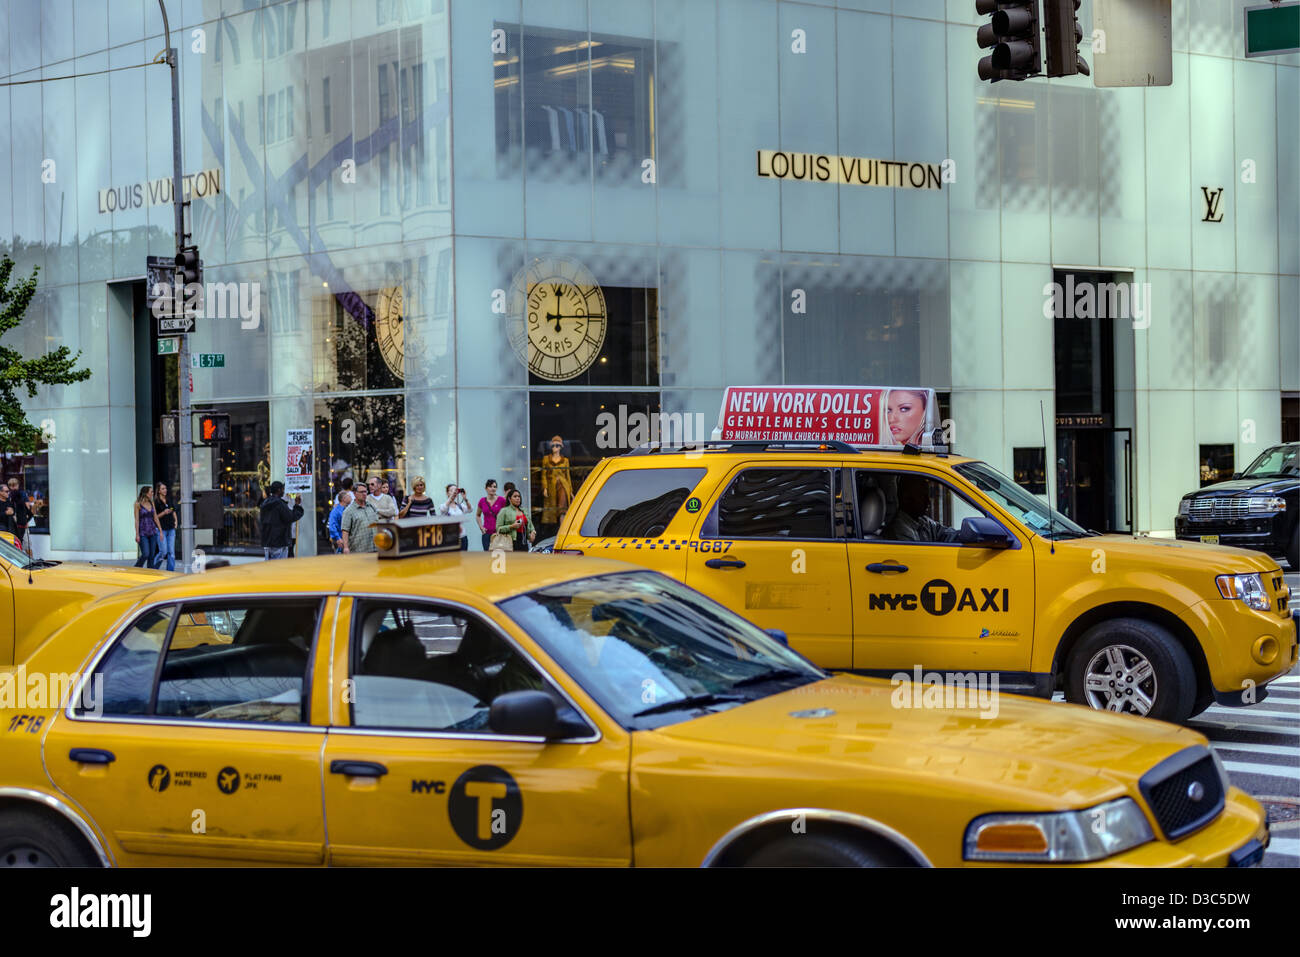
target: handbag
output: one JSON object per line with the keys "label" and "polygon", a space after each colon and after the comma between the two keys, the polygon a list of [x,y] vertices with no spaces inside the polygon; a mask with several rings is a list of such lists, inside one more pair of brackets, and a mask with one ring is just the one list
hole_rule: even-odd
{"label": "handbag", "polygon": [[500,550],[509,551],[513,550],[513,536],[498,532],[494,532],[491,536],[489,542],[489,551],[493,551]]}

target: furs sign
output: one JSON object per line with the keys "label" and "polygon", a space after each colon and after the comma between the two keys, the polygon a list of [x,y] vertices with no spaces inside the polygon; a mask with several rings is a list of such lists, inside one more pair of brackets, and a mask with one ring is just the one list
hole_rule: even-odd
{"label": "furs sign", "polygon": [[[103,188],[98,191],[98,210],[100,214],[149,206],[156,206],[174,203],[172,177],[161,177],[155,180],[121,186]],[[222,193],[221,172],[219,167],[184,176],[182,180],[182,196],[185,201],[213,196]]]}
{"label": "furs sign", "polygon": [[943,164],[909,162],[858,157],[758,149],[756,154],[758,177],[850,185],[878,186],[905,189],[942,189],[943,182],[951,182],[953,178]]}

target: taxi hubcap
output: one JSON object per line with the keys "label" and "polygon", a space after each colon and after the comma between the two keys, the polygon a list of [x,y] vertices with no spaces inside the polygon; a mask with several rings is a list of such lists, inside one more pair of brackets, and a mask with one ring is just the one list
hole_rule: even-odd
{"label": "taxi hubcap", "polygon": [[0,851],[0,868],[54,867],[58,864],[46,851],[33,845],[18,845]]}
{"label": "taxi hubcap", "polygon": [[1095,709],[1147,715],[1156,701],[1157,687],[1154,667],[1142,653],[1128,645],[1110,645],[1097,652],[1088,663],[1085,673],[1085,696],[1088,704]]}

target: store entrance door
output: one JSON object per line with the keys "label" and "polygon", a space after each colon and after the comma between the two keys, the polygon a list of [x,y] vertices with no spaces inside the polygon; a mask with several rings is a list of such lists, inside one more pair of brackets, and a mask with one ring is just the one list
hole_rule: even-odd
{"label": "store entrance door", "polygon": [[1132,532],[1132,475],[1131,430],[1100,427],[1062,427],[1058,423],[1056,489],[1057,509],[1087,529],[1102,532]]}

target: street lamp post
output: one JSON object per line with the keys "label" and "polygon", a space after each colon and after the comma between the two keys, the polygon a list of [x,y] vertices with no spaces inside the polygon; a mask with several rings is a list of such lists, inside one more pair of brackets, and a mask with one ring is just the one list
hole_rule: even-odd
{"label": "street lamp post", "polygon": [[[183,566],[192,559],[194,547],[193,499],[193,454],[188,333],[182,327],[180,334],[178,383],[180,392],[178,409],[180,492],[180,548]],[[182,187],[182,149],[179,96],[178,51],[171,46],[169,22],[163,0],[158,0],[166,38],[166,60],[171,73],[173,157],[173,191],[177,259],[178,264],[173,277],[172,317],[184,319],[185,313],[184,278],[179,265],[179,257],[186,243]]]}

